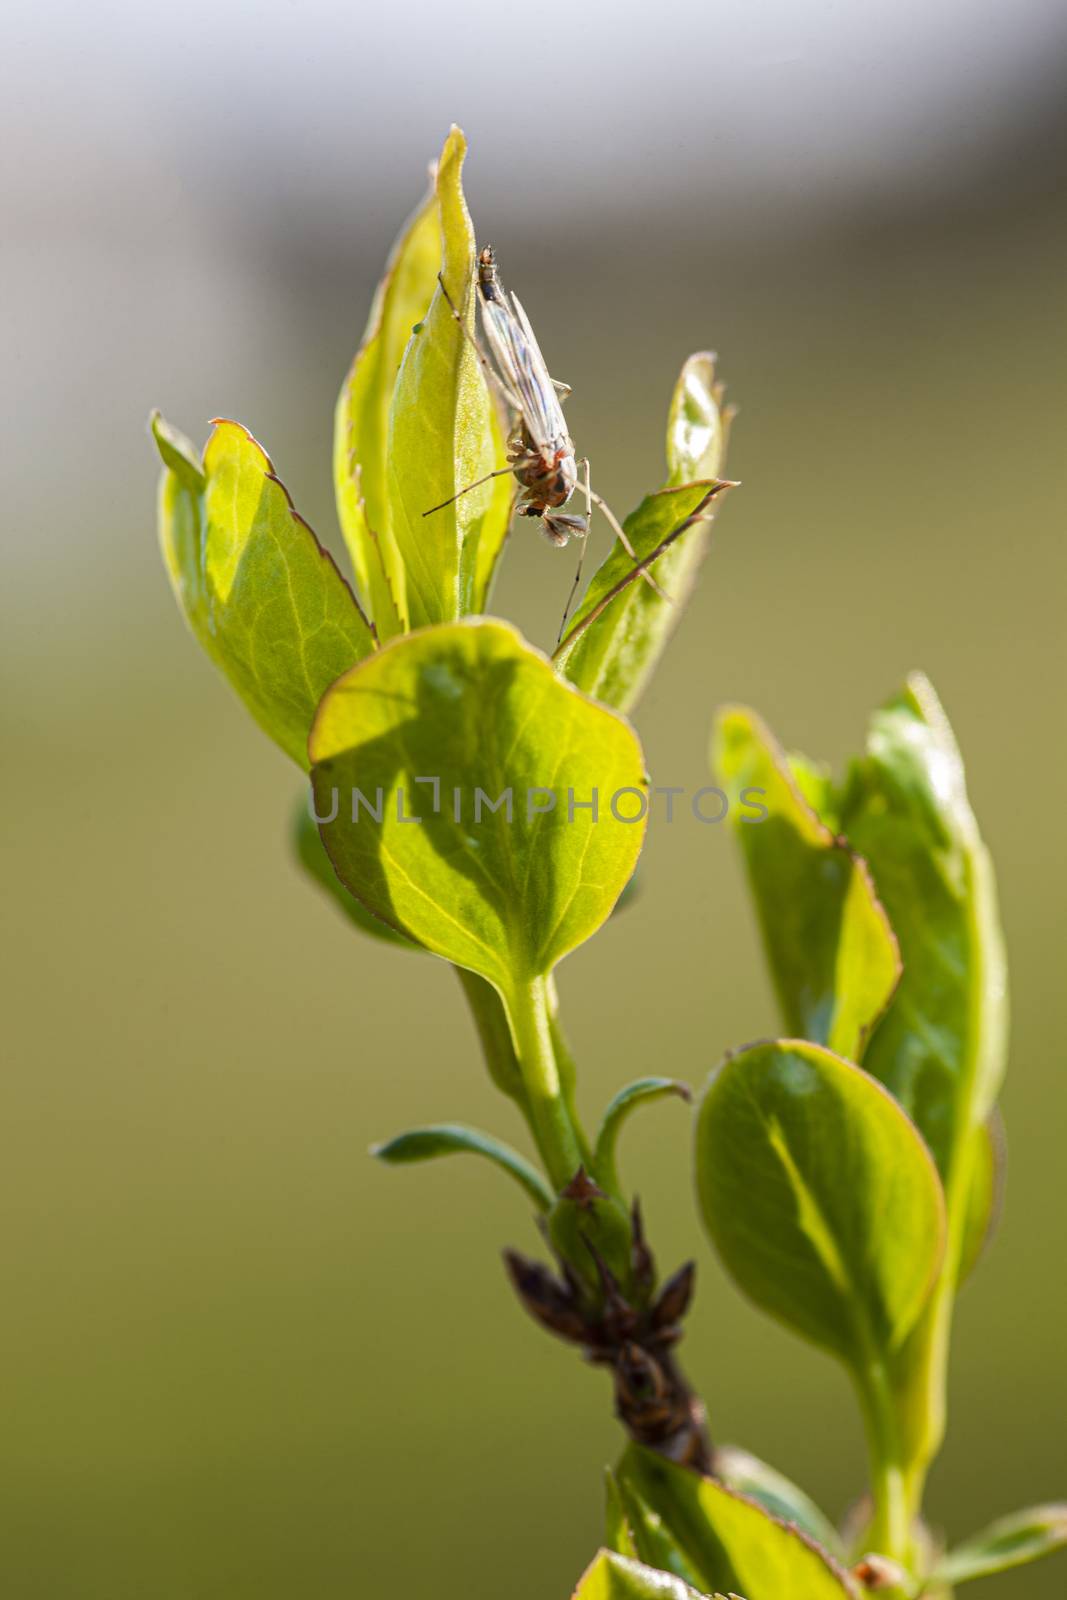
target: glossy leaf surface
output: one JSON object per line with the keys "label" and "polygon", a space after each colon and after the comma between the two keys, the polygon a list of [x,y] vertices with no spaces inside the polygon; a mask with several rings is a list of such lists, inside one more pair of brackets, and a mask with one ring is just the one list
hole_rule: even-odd
{"label": "glossy leaf surface", "polygon": [[802,1532],[835,1556],[843,1555],[840,1537],[829,1519],[802,1489],[773,1467],[745,1450],[730,1445],[718,1447],[715,1452],[715,1474],[727,1488],[757,1501],[773,1516],[780,1521],[797,1526]]}
{"label": "glossy leaf surface", "polygon": [[712,1077],[699,1112],[696,1149],[697,1181],[705,1224],[728,1270],[754,1302],[861,1371],[899,1346],[923,1310],[942,1260],[944,1244],[943,1194],[927,1150],[896,1102],[866,1073],[819,1046],[798,1040],[755,1045],[728,1059]]}
{"label": "glossy leaf surface", "polygon": [[193,633],[245,702],[259,724],[301,767],[307,767],[307,737],[318,703],[329,684],[375,648],[371,630],[341,574],[305,522],[296,513],[264,450],[236,422],[218,421],[199,464],[187,442],[156,415],[151,426],[165,464],[159,499],[161,545],[174,591]]}
{"label": "glossy leaf surface", "polygon": [[[718,717],[714,745],[714,766],[731,804],[730,814],[743,855],[787,1034],[820,1043],[851,1060],[860,1061],[869,1035],[891,998],[901,973],[897,943],[864,863],[825,827],[800,793],[783,752],[756,714],[736,707]],[[759,822],[747,821],[749,813],[734,801],[749,792],[757,793],[767,815]]]}
{"label": "glossy leaf surface", "polygon": [[[610,805],[614,796],[620,816],[640,816],[645,806],[646,783],[640,745],[629,726],[561,681],[547,661],[506,624],[470,622],[438,627],[395,641],[333,686],[322,702],[311,740],[317,816],[337,815],[321,826],[324,842],[340,878],[369,910],[427,948],[486,977],[506,996],[514,983],[543,975],[605,920],[634,869],[645,824],[617,820]],[[352,797],[356,790],[380,816],[358,801],[359,821],[352,821]],[[596,790],[597,821],[587,808]]]}
{"label": "glossy leaf surface", "polygon": [[[703,1600],[693,1589],[672,1575],[652,1568],[624,1556],[605,1550],[600,1552],[583,1576],[573,1594],[573,1600]],[[723,1596],[714,1596],[710,1600],[723,1600]]]}
{"label": "glossy leaf surface", "polygon": [[444,503],[504,462],[494,410],[476,353],[448,304],[448,297],[472,334],[475,239],[462,190],[461,171],[466,146],[461,132],[453,127],[437,167],[435,189],[443,248],[442,276],[449,298],[438,285],[424,320],[416,326],[407,345],[391,399],[387,443],[388,522],[400,567],[394,586],[401,621],[407,629],[452,620],[474,609],[502,539],[513,487],[507,475]]}

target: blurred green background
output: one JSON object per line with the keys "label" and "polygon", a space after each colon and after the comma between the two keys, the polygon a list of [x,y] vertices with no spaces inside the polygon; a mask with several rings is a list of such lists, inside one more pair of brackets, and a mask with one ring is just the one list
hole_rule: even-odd
{"label": "blurred green background", "polygon": [[[379,1593],[530,1600],[563,1598],[601,1533],[600,1469],[619,1447],[606,1378],[539,1334],[511,1301],[498,1260],[502,1244],[535,1245],[521,1196],[476,1162],[389,1173],[366,1158],[368,1143],[417,1120],[463,1118],[519,1138],[510,1108],[487,1087],[455,980],[443,966],[360,940],[296,873],[285,840],[299,781],[185,635],[157,558],[147,411],[155,403],[199,440],[214,413],[239,417],[264,441],[305,516],[331,541],[330,417],[383,257],[453,116],[472,138],[467,187],[480,239],[491,238],[557,373],[575,386],[569,417],[601,490],[621,512],[661,479],[664,408],[684,355],[712,344],[741,411],[730,467],[745,483],[722,513],[700,591],[638,717],[655,782],[700,786],[712,709],[735,698],[756,704],[788,744],[841,761],[860,739],[867,712],[915,665],[931,673],[962,739],[974,802],[998,866],[1014,986],[1008,1206],[999,1239],[960,1305],[949,1442],[931,1487],[931,1516],[957,1538],[997,1513],[1067,1493],[1062,912],[1066,893],[1063,647],[1067,28],[1058,5],[769,5],[745,14],[670,0],[636,31],[608,6],[458,17],[420,2],[400,18],[281,3],[217,10],[199,1],[165,19],[131,6],[15,8],[0,78],[3,142],[4,752],[4,1140],[0,1592],[14,1600],[331,1600]],[[680,820],[651,829],[639,902],[561,970],[560,985],[590,1119],[620,1082],[652,1069],[700,1082],[724,1050],[775,1027],[752,919],[727,833]],[[670,1103],[638,1119],[623,1154],[665,1268],[694,1254],[701,1281],[684,1353],[718,1434],[771,1458],[838,1513],[863,1485],[862,1442],[843,1376],[738,1300],[702,1243],[691,1201],[686,1113]],[[527,530],[511,546],[497,604],[542,643],[552,638],[572,564]],[[990,1599],[1049,1600],[1067,1593],[1067,1557],[986,1585]]]}

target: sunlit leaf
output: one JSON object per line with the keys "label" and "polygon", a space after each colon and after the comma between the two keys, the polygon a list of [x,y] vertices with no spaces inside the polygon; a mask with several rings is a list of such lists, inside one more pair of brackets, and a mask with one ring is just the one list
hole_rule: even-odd
{"label": "sunlit leaf", "polygon": [[[504,623],[470,622],[441,626],[395,641],[334,684],[323,700],[311,739],[316,814],[321,819],[325,844],[340,878],[369,910],[427,948],[486,977],[506,996],[515,981],[544,974],[606,919],[634,868],[643,835],[642,815],[647,805],[643,758],[630,726],[562,682],[547,661]],[[596,799],[597,821],[588,807]]]}
{"label": "sunlit leaf", "polygon": [[841,823],[851,845],[866,859],[900,945],[905,970],[896,994],[865,1055],[864,1066],[890,1088],[920,1128],[950,1187],[960,1136],[989,1115],[1004,1072],[1007,1022],[1006,973],[992,868],[967,797],[960,753],[945,715],[927,679],[915,673],[902,692],[873,717],[866,753],[848,773],[841,798]]}
{"label": "sunlit leaf", "polygon": [[1033,1508],[999,1520],[981,1534],[952,1550],[939,1562],[934,1575],[937,1582],[949,1587],[977,1578],[989,1576],[1030,1563],[1067,1546],[1067,1504],[1061,1503]]}
{"label": "sunlit leaf", "polygon": [[[410,628],[454,619],[474,609],[487,582],[503,533],[511,493],[506,476],[451,500],[459,492],[504,463],[492,402],[475,351],[438,285],[424,320],[415,328],[405,350],[390,407],[387,442],[388,522],[401,569],[393,585],[401,622]],[[474,325],[474,236],[462,189],[461,170],[466,146],[461,132],[453,127],[437,167],[435,189],[443,245],[442,276],[450,300],[472,334]]]}
{"label": "sunlit leaf", "polygon": [[374,650],[373,635],[347,584],[306,523],[297,515],[265,452],[242,427],[230,421],[218,421],[199,464],[190,446],[156,414],[151,423],[164,464],[159,501],[160,536],[165,562],[178,601],[195,636],[232,684],[261,726],[300,766],[307,767],[307,736],[318,702],[331,681]]}
{"label": "sunlit leaf", "polygon": [[[705,1600],[686,1584],[667,1573],[658,1571],[619,1554],[602,1550],[586,1571],[574,1592],[572,1600]],[[725,1600],[723,1596],[712,1596],[706,1600]],[[727,1600],[741,1600],[736,1595]]]}
{"label": "sunlit leaf", "polygon": [[715,1449],[715,1475],[726,1487],[757,1501],[774,1517],[782,1522],[793,1525],[836,1557],[843,1556],[842,1541],[830,1520],[807,1494],[783,1474],[747,1451],[727,1445]]}
{"label": "sunlit leaf", "polygon": [[461,1153],[474,1154],[490,1161],[516,1181],[533,1201],[540,1211],[549,1212],[555,1199],[538,1171],[512,1147],[481,1131],[456,1124],[442,1124],[406,1131],[372,1148],[372,1154],[389,1165],[413,1164]]}
{"label": "sunlit leaf", "polygon": [[755,1302],[805,1336],[839,1355],[856,1370],[865,1370],[898,1347],[923,1310],[942,1260],[945,1227],[941,1186],[925,1146],[896,1102],[866,1073],[819,1046],[798,1040],[755,1045],[726,1060],[710,1081],[699,1113],[696,1152],[698,1188],[705,1224],[729,1272]]}
{"label": "sunlit leaf", "polygon": [[[722,712],[717,722],[713,756],[718,777],[731,801],[730,813],[743,854],[787,1034],[825,1044],[838,1053],[858,1063],[871,1032],[892,997],[901,972],[896,941],[864,863],[825,827],[800,793],[783,752],[758,716],[742,707]],[[763,811],[762,820],[750,820],[755,813],[738,802],[749,796]]]}
{"label": "sunlit leaf", "polygon": [[383,641],[401,630],[394,593],[403,593],[401,563],[392,529],[387,481],[387,446],[389,409],[403,354],[415,324],[424,317],[437,287],[437,274],[441,266],[442,240],[436,191],[432,190],[404,228],[392,252],[372,305],[364,337],[341,391],[335,413],[334,476],[339,518],[360,588],[369,603],[379,636]]}
{"label": "sunlit leaf", "polygon": [[[617,1470],[623,1494],[629,1487],[658,1520],[660,1532],[678,1551],[701,1592],[736,1590],[752,1600],[855,1600],[859,1590],[832,1556],[795,1528],[778,1521],[753,1500],[738,1495],[720,1483],[669,1462],[659,1455],[630,1445]],[[639,1531],[634,1530],[638,1554],[645,1559]]]}
{"label": "sunlit leaf", "polygon": [[668,487],[648,496],[623,524],[638,561],[648,557],[681,528],[686,531],[648,567],[664,594],[658,594],[634,573],[634,562],[618,540],[595,574],[555,656],[559,669],[576,685],[617,709],[627,712],[636,702],[679,620],[709,538],[716,501],[726,487],[713,479],[675,487]]}
{"label": "sunlit leaf", "polygon": [[702,352],[685,362],[671,402],[667,437],[668,479],[665,488],[647,497],[623,524],[638,559],[649,557],[678,529],[684,530],[650,566],[661,593],[633,573],[634,562],[618,539],[592,579],[556,657],[562,671],[580,687],[620,710],[629,710],[639,696],[679,619],[708,545],[715,502],[725,486],[719,482],[730,415],[723,403],[723,387],[715,382],[713,356]]}

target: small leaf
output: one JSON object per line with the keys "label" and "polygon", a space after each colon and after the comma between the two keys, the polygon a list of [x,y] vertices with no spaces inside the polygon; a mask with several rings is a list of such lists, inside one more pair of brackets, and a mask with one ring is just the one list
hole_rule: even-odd
{"label": "small leaf", "polygon": [[864,1065],[892,1091],[919,1127],[948,1182],[957,1159],[961,1134],[989,1116],[1004,1073],[1007,1023],[1006,972],[992,869],[967,798],[962,761],[948,721],[929,683],[916,673],[872,722],[866,755],[852,766],[841,797],[841,824],[850,842],[867,861],[900,945],[905,970],[898,991],[866,1054]]}
{"label": "small leaf", "polygon": [[669,412],[667,439],[668,482],[672,485],[680,485],[701,479],[718,477],[724,465],[728,435],[735,408],[724,404],[725,386],[716,381],[714,352],[699,352],[689,357],[684,364],[673,394]]}
{"label": "small leaf", "polygon": [[607,1107],[597,1136],[594,1157],[594,1170],[599,1182],[613,1192],[620,1192],[616,1160],[616,1146],[623,1124],[639,1105],[668,1096],[677,1096],[687,1101],[691,1100],[691,1092],[686,1084],[679,1081],[661,1077],[647,1077],[634,1082],[618,1092]]}
{"label": "small leaf", "polygon": [[638,1556],[633,1534],[628,1521],[618,1481],[610,1467],[605,1473],[606,1504],[605,1509],[607,1546],[612,1552],[634,1559]]}
{"label": "small leaf", "polygon": [[[394,585],[399,616],[406,629],[455,619],[474,608],[479,586],[485,586],[506,527],[511,490],[507,475],[452,499],[484,475],[505,465],[493,407],[478,358],[439,285],[424,320],[412,331],[392,394],[387,445],[388,520],[402,569]],[[460,130],[452,128],[436,170],[435,189],[443,244],[442,277],[453,306],[473,333],[474,236],[460,181],[466,146]],[[484,532],[489,557],[478,558]]]}
{"label": "small leaf", "polygon": [[729,1445],[716,1447],[714,1461],[715,1475],[729,1489],[755,1500],[779,1521],[793,1525],[840,1560],[844,1554],[842,1542],[833,1524],[808,1495],[780,1472],[747,1451]]}
{"label": "small leaf", "polygon": [[739,1496],[720,1483],[676,1465],[651,1451],[629,1446],[617,1470],[622,1490],[635,1492],[656,1517],[694,1575],[698,1589],[706,1592],[735,1589],[754,1600],[855,1600],[858,1591],[847,1573],[827,1553],[795,1528],[778,1521],[753,1500]]}
{"label": "small leaf", "polygon": [[337,815],[321,829],[334,869],[367,909],[438,955],[483,975],[507,998],[514,985],[546,973],[605,921],[634,868],[641,845],[647,785],[639,743],[627,724],[562,682],[547,661],[504,623],[468,622],[432,628],[395,641],[333,685],[322,701],[311,739],[317,816]]}
{"label": "small leaf", "polygon": [[459,1153],[476,1154],[492,1162],[518,1182],[542,1212],[547,1213],[553,1205],[554,1196],[534,1167],[510,1146],[480,1131],[456,1124],[442,1124],[408,1131],[372,1148],[372,1155],[391,1165],[411,1164]]}
{"label": "small leaf", "polygon": [[710,1080],[699,1114],[696,1153],[698,1186],[705,1224],[729,1272],[758,1305],[862,1372],[881,1361],[904,1340],[925,1306],[942,1259],[945,1228],[943,1194],[927,1149],[895,1101],[867,1073],[818,1046],[798,1040],[755,1045],[728,1059]]}
{"label": "small leaf", "polygon": [[[824,826],[800,793],[783,752],[757,715],[741,707],[720,714],[714,741],[714,766],[732,803],[730,813],[743,854],[787,1034],[817,1042],[858,1063],[869,1035],[892,997],[902,970],[896,941],[865,864]],[[748,795],[765,810],[763,819],[755,823],[742,803]]]}
{"label": "small leaf", "polygon": [[1002,1206],[1006,1158],[1006,1142],[1002,1117],[995,1109],[988,1121],[975,1131],[976,1150],[964,1225],[958,1281],[963,1282],[975,1268],[996,1229]]}
{"label": "small leaf", "polygon": [[165,465],[159,499],[160,539],[172,586],[189,625],[211,659],[219,666],[265,731],[301,766],[307,767],[307,732],[323,692],[340,674],[373,651],[374,637],[347,584],[306,523],[297,515],[265,452],[243,428],[233,422],[218,421],[199,468],[189,445],[156,414],[151,427]]}
{"label": "small leaf", "polygon": [[[610,1551],[602,1550],[584,1574],[573,1594],[572,1600],[705,1600],[681,1580]],[[713,1596],[710,1600],[724,1600],[723,1596]],[[728,1600],[741,1600],[736,1595]]]}
{"label": "small leaf", "polygon": [[1067,1545],[1067,1503],[1037,1507],[999,1520],[982,1533],[948,1553],[937,1566],[934,1576],[936,1581],[949,1587],[974,1579],[993,1575],[1035,1561]]}
{"label": "small leaf", "polygon": [[633,559],[618,540],[591,581],[555,657],[560,670],[578,686],[619,711],[632,709],[678,622],[708,543],[716,500],[729,485],[712,479],[675,487],[671,485],[647,497],[622,524],[639,561],[651,555],[680,529],[685,530],[649,566],[666,599],[635,574]]}
{"label": "small leaf", "polygon": [[415,324],[423,319],[436,289],[442,250],[440,219],[434,188],[405,226],[391,254],[374,299],[363,340],[344,383],[335,413],[334,476],[339,518],[361,591],[368,600],[380,640],[384,641],[401,630],[394,594],[403,592],[402,568],[391,524],[387,479],[387,445],[389,410],[401,360]]}
{"label": "small leaf", "polygon": [[363,932],[391,944],[414,950],[419,948],[395,929],[371,914],[337,878],[321,840],[317,826],[310,814],[307,797],[302,795],[293,814],[291,840],[295,855],[308,877],[326,892],[347,919]]}

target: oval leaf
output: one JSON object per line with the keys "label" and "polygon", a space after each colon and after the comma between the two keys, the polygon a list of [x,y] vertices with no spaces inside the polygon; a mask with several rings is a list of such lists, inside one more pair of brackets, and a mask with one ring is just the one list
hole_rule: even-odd
{"label": "oval leaf", "polygon": [[714,766],[731,801],[750,795],[766,812],[761,821],[751,821],[744,805],[730,805],[787,1033],[819,1043],[858,1063],[871,1032],[892,997],[902,970],[896,940],[864,863],[825,827],[800,793],[783,752],[758,716],[743,708],[731,708],[718,717],[714,741]]}
{"label": "oval leaf", "polygon": [[347,584],[306,523],[298,516],[267,455],[247,431],[234,422],[218,421],[199,465],[189,445],[156,414],[151,424],[165,466],[159,494],[160,542],[175,594],[193,633],[268,734],[301,766],[307,767],[307,737],[319,700],[331,681],[374,650],[374,636]]}
{"label": "oval leaf", "polygon": [[413,1164],[453,1154],[466,1153],[478,1155],[490,1161],[517,1181],[541,1211],[547,1213],[556,1199],[536,1169],[512,1147],[480,1131],[456,1124],[442,1124],[408,1131],[370,1149],[371,1154],[389,1165]]}
{"label": "oval leaf", "polygon": [[469,622],[432,628],[393,642],[334,685],[323,699],[310,739],[317,816],[335,816],[320,829],[339,878],[372,913],[434,952],[489,979],[505,996],[515,984],[541,976],[605,921],[632,872],[642,843],[648,789],[640,746],[630,726],[562,682],[547,661],[506,624]]}
{"label": "oval leaf", "polygon": [[[482,537],[490,553],[489,572],[506,530],[512,486],[508,475],[452,499],[490,471],[505,466],[494,409],[471,338],[474,315],[474,236],[462,189],[461,170],[466,148],[462,132],[452,128],[436,171],[435,188],[443,246],[442,275],[448,297],[438,285],[424,321],[415,327],[406,348],[391,400],[387,449],[388,518],[401,568],[394,585],[399,616],[406,629],[451,620],[474,609],[478,583],[488,584]],[[451,310],[448,299],[465,322],[466,334]]]}
{"label": "oval leaf", "polygon": [[756,1303],[804,1335],[862,1371],[899,1346],[922,1312],[943,1256],[945,1227],[942,1190],[927,1149],[895,1101],[865,1072],[818,1046],[798,1040],[755,1045],[727,1060],[712,1077],[698,1116],[696,1154],[698,1187],[705,1224],[730,1273]]}
{"label": "oval leaf", "polygon": [[[703,1591],[736,1590],[753,1600],[855,1600],[858,1592],[849,1576],[830,1556],[796,1529],[774,1519],[762,1506],[735,1493],[714,1480],[678,1466],[649,1451],[630,1446],[624,1454],[618,1474],[623,1493],[630,1488],[656,1516]],[[640,1532],[634,1534],[640,1555]]]}
{"label": "oval leaf", "polygon": [[1067,1504],[1060,1503],[1033,1508],[999,1520],[981,1534],[959,1546],[942,1559],[933,1575],[937,1581],[949,1587],[974,1579],[993,1575],[1037,1560],[1067,1546]]}

